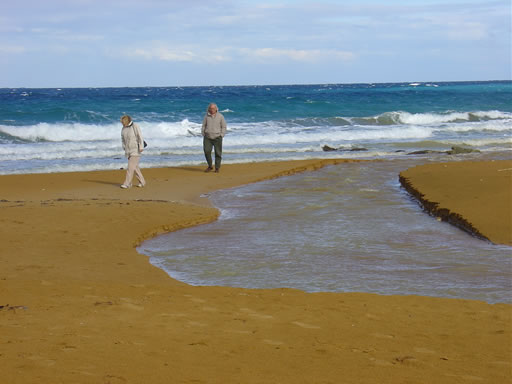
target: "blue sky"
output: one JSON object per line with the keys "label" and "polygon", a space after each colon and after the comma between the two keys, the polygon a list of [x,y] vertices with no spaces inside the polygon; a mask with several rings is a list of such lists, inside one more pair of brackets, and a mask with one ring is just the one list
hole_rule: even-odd
{"label": "blue sky", "polygon": [[511,80],[511,0],[400,0],[338,0],[263,0],[259,1],[197,0],[18,0],[0,2],[0,87],[70,87],[289,84],[428,81]]}

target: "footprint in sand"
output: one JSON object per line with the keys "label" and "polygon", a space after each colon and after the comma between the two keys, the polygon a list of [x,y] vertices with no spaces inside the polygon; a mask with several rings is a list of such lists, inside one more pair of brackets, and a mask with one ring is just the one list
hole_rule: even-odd
{"label": "footprint in sand", "polygon": [[124,378],[124,377],[112,375],[108,375],[104,376],[104,381],[105,383],[114,384],[127,383],[127,379]]}
{"label": "footprint in sand", "polygon": [[50,367],[56,364],[56,360],[50,360],[38,355],[31,355],[33,356],[28,356],[27,359],[34,361],[40,366],[46,367]]}
{"label": "footprint in sand", "polygon": [[124,309],[125,308],[138,311],[143,311],[144,309],[144,307],[136,304],[134,304],[127,299],[120,299],[123,301],[121,305]]}
{"label": "footprint in sand", "polygon": [[143,311],[145,307],[137,305],[129,303],[123,303],[121,306],[128,309],[139,311]]}
{"label": "footprint in sand", "polygon": [[398,357],[397,357],[393,360],[393,364],[401,364],[408,365],[413,364],[418,362],[418,358],[417,360],[414,356],[400,356]]}
{"label": "footprint in sand", "polygon": [[435,354],[436,352],[427,348],[420,347],[416,347],[415,349],[414,347],[414,351],[419,353],[430,354]]}
{"label": "footprint in sand", "polygon": [[321,327],[305,323],[296,321],[291,323],[293,324],[303,328],[310,329],[320,329]]}
{"label": "footprint in sand", "polygon": [[373,362],[374,362],[375,365],[382,366],[392,366],[393,364],[385,360],[378,359],[372,358],[368,359]]}
{"label": "footprint in sand", "polygon": [[378,333],[373,334],[371,335],[378,338],[388,339],[392,339],[396,336],[384,334]]}
{"label": "footprint in sand", "polygon": [[252,313],[248,315],[251,316],[251,317],[263,320],[268,320],[273,318],[273,316],[272,315],[268,315],[255,313]]}
{"label": "footprint in sand", "polygon": [[162,313],[158,315],[162,317],[186,317],[187,315],[188,314],[180,313]]}
{"label": "footprint in sand", "polygon": [[275,340],[267,339],[263,339],[262,341],[267,344],[271,345],[272,346],[276,346],[276,347],[284,344],[283,342]]}
{"label": "footprint in sand", "polygon": [[240,311],[248,313],[249,316],[253,318],[264,320],[269,320],[275,318],[271,315],[261,314],[254,311],[248,308],[240,308]]}
{"label": "footprint in sand", "polygon": [[70,351],[76,351],[77,349],[77,347],[73,345],[69,345],[65,343],[61,343],[62,347],[63,348],[59,348],[63,351],[69,352]]}
{"label": "footprint in sand", "polygon": [[195,303],[204,303],[207,301],[205,300],[191,296],[192,295],[183,295],[186,297],[190,298],[191,301]]}
{"label": "footprint in sand", "polygon": [[188,321],[188,323],[186,323],[190,326],[197,327],[203,327],[207,326],[207,324],[199,322],[193,321]]}
{"label": "footprint in sand", "polygon": [[495,361],[490,364],[492,364],[500,366],[510,366],[511,364],[511,362],[505,361]]}

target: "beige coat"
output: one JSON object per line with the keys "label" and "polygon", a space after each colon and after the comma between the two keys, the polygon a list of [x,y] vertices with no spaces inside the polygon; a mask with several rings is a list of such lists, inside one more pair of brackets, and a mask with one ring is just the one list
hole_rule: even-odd
{"label": "beige coat", "polygon": [[139,126],[133,122],[128,126],[123,126],[121,133],[123,149],[124,149],[126,157],[128,158],[132,156],[140,156],[141,152],[144,147],[144,142],[142,134]]}
{"label": "beige coat", "polygon": [[202,136],[205,136],[211,139],[214,139],[218,137],[224,137],[227,129],[227,125],[223,115],[218,111],[214,116],[209,113],[206,114],[203,120],[201,134],[202,132]]}

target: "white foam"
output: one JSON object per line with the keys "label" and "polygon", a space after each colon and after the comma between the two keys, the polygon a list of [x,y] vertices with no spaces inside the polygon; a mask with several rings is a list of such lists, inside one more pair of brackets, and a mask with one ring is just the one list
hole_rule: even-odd
{"label": "white foam", "polygon": [[[417,134],[420,139],[431,134],[431,129],[449,129],[455,131],[466,131],[470,129],[509,130],[512,123],[512,113],[497,111],[458,112],[444,113],[411,113],[410,112],[387,112],[373,117],[359,118],[337,117],[335,121],[344,121],[343,125],[332,125],[332,118],[298,119],[290,121],[270,121],[251,123],[228,123],[228,133],[238,133],[237,137],[242,144],[255,139],[262,143],[304,141],[308,136],[313,140],[320,140],[336,135],[338,139],[369,139],[382,138],[389,134],[395,138],[402,134],[404,138],[409,138]],[[119,123],[101,124],[61,123],[53,124],[42,123],[33,125],[22,126],[0,125],[0,131],[24,140],[35,141],[69,142],[85,141],[120,140],[121,127]],[[201,137],[201,123],[184,119],[178,122],[138,122],[145,138],[158,139],[187,139]],[[187,140],[178,142],[179,145],[187,145]],[[351,133],[344,127],[354,127]],[[189,145],[196,142],[188,140]],[[169,145],[173,147],[173,142],[169,141]]]}
{"label": "white foam", "polygon": [[512,119],[512,113],[497,111],[477,111],[475,112],[462,112],[440,113],[417,113],[415,114],[407,112],[395,112],[398,116],[398,121],[404,124],[425,125],[431,125],[456,122],[468,122],[476,117],[480,119]]}
{"label": "white foam", "polygon": [[449,140],[445,142],[452,145],[469,146],[476,148],[486,146],[496,146],[501,148],[512,145],[512,137],[505,137],[501,138],[477,139],[453,140]]}
{"label": "white foam", "polygon": [[[0,125],[0,130],[12,136],[31,141],[51,141],[55,142],[68,141],[88,141],[111,140],[120,140],[121,125],[117,123],[103,124],[61,123],[56,124],[41,123],[28,126],[12,126]],[[187,118],[179,122],[138,122],[141,128],[144,137],[161,138],[183,137],[190,136],[192,132],[200,135],[201,129],[201,124],[190,122]]]}
{"label": "white foam", "polygon": [[[274,160],[286,160],[325,157],[351,157],[364,158],[392,156],[396,148],[414,148],[415,143],[434,143],[433,148],[455,145],[467,145],[483,150],[494,148],[507,151],[512,144],[512,113],[493,110],[492,111],[432,113],[387,112],[374,117],[358,118],[300,118],[287,120],[241,123],[228,121],[228,133],[224,142],[225,161],[242,162]],[[7,133],[2,138],[0,153],[0,173],[10,173],[9,166],[19,173],[29,169],[33,172],[55,172],[117,168],[125,162],[121,141],[121,124],[42,123],[28,126],[0,125],[0,132]],[[143,153],[143,162],[151,166],[166,166],[169,162],[187,164],[204,162],[202,147],[201,123],[184,119],[178,122],[146,121],[138,122],[149,145]],[[361,152],[340,151],[328,153],[322,151],[322,145],[346,149],[356,146],[369,149]],[[33,142],[23,143],[10,143],[17,138]]]}
{"label": "white foam", "polygon": [[460,124],[451,124],[445,125],[435,128],[436,131],[466,132],[473,131],[477,132],[494,131],[499,132],[508,131],[512,131],[512,120],[488,120],[490,121],[472,122],[468,122]]}

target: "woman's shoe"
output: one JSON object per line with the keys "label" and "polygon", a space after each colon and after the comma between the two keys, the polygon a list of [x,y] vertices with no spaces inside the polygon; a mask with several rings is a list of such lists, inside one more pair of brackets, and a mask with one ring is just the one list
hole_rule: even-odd
{"label": "woman's shoe", "polygon": [[123,184],[119,187],[123,189],[127,189],[130,187],[128,186]]}
{"label": "woman's shoe", "polygon": [[142,188],[145,187],[146,184],[139,183],[137,186],[138,188]]}

